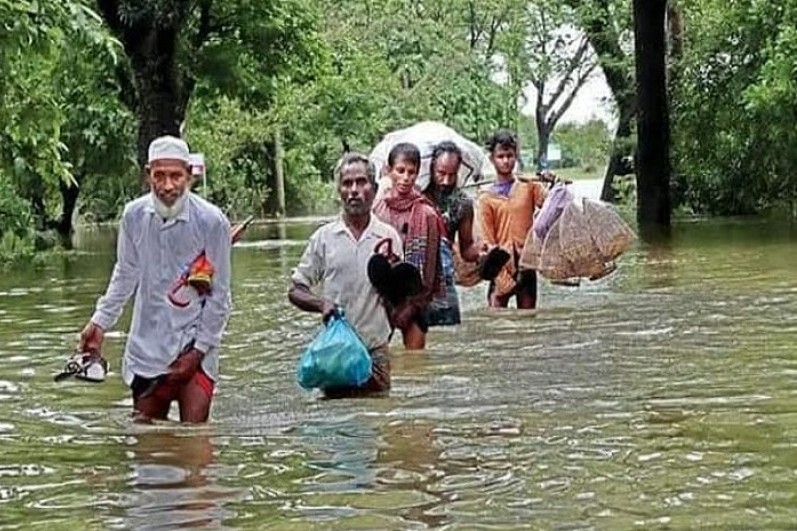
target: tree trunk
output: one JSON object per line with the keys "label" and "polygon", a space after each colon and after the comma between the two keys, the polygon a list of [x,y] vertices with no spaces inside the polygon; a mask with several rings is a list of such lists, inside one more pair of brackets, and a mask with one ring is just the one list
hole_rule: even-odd
{"label": "tree trunk", "polygon": [[156,137],[166,134],[180,136],[180,126],[184,119],[187,104],[193,88],[193,80],[177,61],[179,35],[181,27],[188,19],[192,3],[188,0],[174,0],[161,10],[153,8],[150,13],[127,20],[123,8],[118,0],[97,0],[98,9],[116,37],[120,40],[129,59],[132,71],[132,83],[135,88],[135,98],[128,94],[125,99],[126,103],[134,105],[139,124],[138,145],[138,161],[142,169],[146,163],[149,143]]}
{"label": "tree trunk", "polygon": [[284,179],[284,157],[281,133],[278,129],[274,135],[274,167],[275,189],[277,201],[277,209],[276,213],[278,217],[284,217],[286,213],[285,180]]}
{"label": "tree trunk", "polygon": [[175,62],[177,31],[168,31],[152,29],[149,35],[134,46],[130,55],[138,95],[137,116],[139,122],[138,141],[138,155],[139,165],[143,168],[147,161],[148,148],[151,141],[161,135],[169,135],[180,136],[180,126],[184,119],[189,94],[185,90]]}
{"label": "tree trunk", "polygon": [[667,0],[633,0],[638,113],[637,124],[637,217],[640,227],[669,227],[670,223],[670,138],[667,93],[665,16]]}
{"label": "tree trunk", "polygon": [[[614,176],[629,174],[630,167],[624,162],[624,158],[633,154],[630,145],[632,126],[636,110],[635,92],[633,82],[633,77],[627,57],[620,45],[620,37],[617,30],[613,27],[612,17],[608,0],[595,0],[583,21],[585,31],[593,48],[598,56],[598,61],[617,105],[619,114],[618,125],[612,145],[601,194],[601,200],[612,202],[616,200],[613,188]],[[577,2],[573,7],[578,7]]]}
{"label": "tree trunk", "polygon": [[[80,191],[78,184],[67,183],[62,180],[59,185],[60,191],[62,198],[62,210],[60,218],[57,222],[56,229],[65,247],[71,248],[71,239],[73,232],[73,218]],[[80,182],[79,176],[75,175],[76,180]]]}
{"label": "tree trunk", "polygon": [[629,165],[625,162],[625,158],[632,154],[628,146],[628,140],[631,136],[632,121],[634,116],[634,110],[633,105],[625,107],[618,105],[620,112],[617,129],[615,133],[615,137],[612,143],[610,156],[604,178],[600,199],[604,201],[613,203],[617,200],[613,186],[615,176],[629,174]]}
{"label": "tree trunk", "polygon": [[547,164],[547,156],[550,137],[550,130],[547,124],[546,116],[547,112],[545,107],[541,105],[539,98],[538,100],[535,123],[536,123],[537,139],[538,140],[537,147],[536,158],[537,170],[541,169],[543,161]]}

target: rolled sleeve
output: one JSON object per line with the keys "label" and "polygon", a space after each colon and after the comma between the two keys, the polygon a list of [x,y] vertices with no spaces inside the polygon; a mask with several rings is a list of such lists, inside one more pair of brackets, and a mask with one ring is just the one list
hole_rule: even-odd
{"label": "rolled sleeve", "polygon": [[205,353],[212,349],[220,346],[223,333],[226,327],[232,307],[231,294],[231,250],[230,223],[222,214],[219,220],[210,231],[205,248],[206,257],[214,267],[214,272],[212,289],[206,298],[200,319],[194,347]]}
{"label": "rolled sleeve", "polygon": [[321,280],[324,269],[324,260],[321,245],[321,235],[320,230],[314,233],[311,237],[308,245],[304,251],[296,268],[292,271],[291,280],[294,284],[300,284],[309,287],[315,287]]}
{"label": "rolled sleeve", "polygon": [[105,330],[108,330],[116,324],[127,302],[135,291],[139,280],[139,256],[132,233],[133,222],[130,218],[130,212],[126,210],[121,220],[119,235],[117,239],[117,258],[108,287],[104,295],[98,299],[95,312],[90,320]]}

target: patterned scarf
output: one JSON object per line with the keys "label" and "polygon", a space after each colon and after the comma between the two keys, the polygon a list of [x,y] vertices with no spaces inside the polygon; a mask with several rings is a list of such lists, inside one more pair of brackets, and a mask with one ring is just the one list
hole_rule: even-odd
{"label": "patterned scarf", "polygon": [[399,195],[392,189],[374,206],[374,212],[379,218],[393,226],[401,235],[404,246],[404,260],[419,269],[424,283],[424,297],[426,302],[441,296],[445,297],[445,283],[442,268],[439,259],[439,247],[445,234],[445,227],[434,206],[424,195],[414,189],[409,194]]}

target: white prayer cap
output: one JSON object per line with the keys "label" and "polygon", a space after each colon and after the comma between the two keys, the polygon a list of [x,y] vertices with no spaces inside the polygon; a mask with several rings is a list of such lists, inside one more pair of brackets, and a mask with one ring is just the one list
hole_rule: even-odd
{"label": "white prayer cap", "polygon": [[148,162],[151,163],[156,160],[165,159],[181,160],[190,165],[189,150],[187,143],[182,139],[169,135],[156,138],[150,144],[148,152]]}

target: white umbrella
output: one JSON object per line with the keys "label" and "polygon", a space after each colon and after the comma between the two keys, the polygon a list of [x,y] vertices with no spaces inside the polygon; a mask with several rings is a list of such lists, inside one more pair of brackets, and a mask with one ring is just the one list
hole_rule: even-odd
{"label": "white umbrella", "polygon": [[[463,155],[458,177],[458,185],[461,186],[482,180],[484,167],[491,165],[484,149],[480,146],[464,137],[443,123],[431,121],[424,121],[407,128],[388,133],[383,139],[373,150],[370,155],[370,159],[376,167],[379,176],[387,176],[387,160],[390,150],[396,145],[403,142],[408,142],[417,146],[421,155],[421,166],[416,184],[416,187],[422,191],[426,189],[430,181],[430,161],[433,149],[438,144],[443,141],[452,141],[459,147]],[[387,184],[383,178],[382,186]]]}

